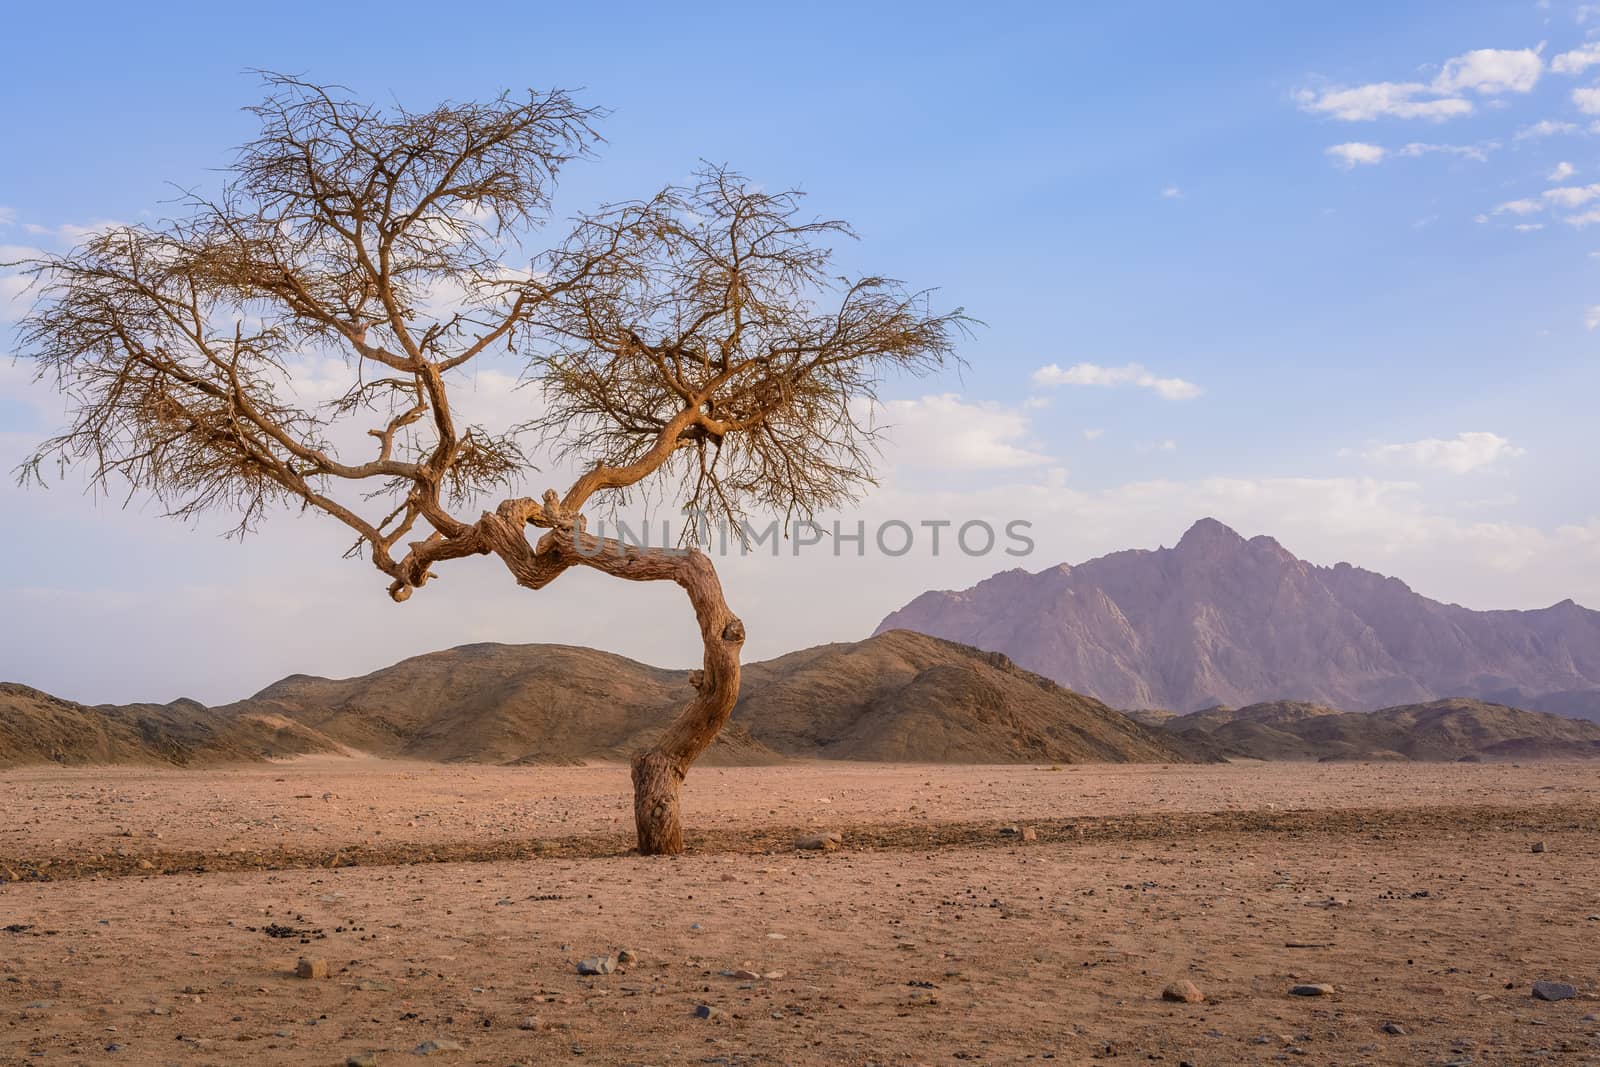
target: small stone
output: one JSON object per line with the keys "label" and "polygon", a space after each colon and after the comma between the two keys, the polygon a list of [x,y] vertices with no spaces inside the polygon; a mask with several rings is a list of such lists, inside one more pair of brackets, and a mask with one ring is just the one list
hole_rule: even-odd
{"label": "small stone", "polygon": [[426,1041],[418,1045],[412,1050],[414,1055],[423,1056],[430,1056],[453,1051],[460,1051],[462,1047],[458,1042],[447,1038],[438,1038]]}
{"label": "small stone", "polygon": [[140,859],[137,863],[137,869],[144,871],[152,871],[156,868],[153,863],[147,859]]}
{"label": "small stone", "polygon": [[629,949],[622,949],[617,952],[616,959],[617,963],[625,965],[632,964],[638,962],[638,957],[636,953]]}
{"label": "small stone", "polygon": [[577,970],[580,975],[593,976],[611,974],[615,968],[617,960],[610,955],[586,958],[577,963]]}
{"label": "small stone", "polygon": [[1401,1024],[1391,1021],[1384,1024],[1382,1028],[1385,1033],[1397,1036],[1404,1036],[1408,1033]]}
{"label": "small stone", "polygon": [[346,1067],[377,1067],[378,1061],[376,1052],[356,1053],[346,1057]]}
{"label": "small stone", "polygon": [[724,1015],[723,1010],[704,1004],[700,1004],[695,1007],[694,1012],[695,1017],[707,1020],[716,1020],[721,1019]]}
{"label": "small stone", "polygon": [[726,973],[728,977],[739,980],[744,980],[748,981],[761,979],[762,975],[755,971],[741,968]]}
{"label": "small stone", "polygon": [[1546,843],[1542,840],[1533,842],[1530,848],[1530,852],[1537,854],[1544,853],[1546,850]]}
{"label": "small stone", "polygon": [[1011,825],[1000,827],[999,833],[1003,836],[1019,836],[1021,831],[1018,827]]}
{"label": "small stone", "polygon": [[1025,842],[1033,842],[1037,841],[1038,837],[1036,829],[1032,827],[1023,827],[1021,835],[1021,839]]}
{"label": "small stone", "polygon": [[784,971],[773,970],[775,971],[769,971],[763,974],[762,977],[767,980],[776,980],[784,978]]}
{"label": "small stone", "polygon": [[1202,1003],[1205,998],[1196,985],[1187,979],[1174,982],[1166,987],[1163,991],[1162,996],[1164,1000],[1183,1003]]}
{"label": "small stone", "polygon": [[1288,992],[1292,995],[1310,997],[1329,996],[1335,994],[1335,989],[1332,985],[1324,983],[1308,983],[1293,985]]}
{"label": "small stone", "polygon": [[836,831],[831,831],[819,834],[804,836],[796,839],[794,847],[798,850],[815,850],[824,851],[838,849],[842,844],[842,834]]}
{"label": "small stone", "polygon": [[1532,995],[1537,999],[1548,1001],[1559,1001],[1573,998],[1577,996],[1577,989],[1572,985],[1567,983],[1548,981],[1538,981],[1533,984]]}
{"label": "small stone", "polygon": [[518,1026],[519,1029],[525,1031],[537,1031],[541,1029],[541,1020],[535,1016],[530,1016],[522,1019]]}
{"label": "small stone", "polygon": [[298,960],[295,970],[295,976],[304,979],[326,979],[329,974],[329,968],[326,960],[319,958],[309,958],[303,957]]}

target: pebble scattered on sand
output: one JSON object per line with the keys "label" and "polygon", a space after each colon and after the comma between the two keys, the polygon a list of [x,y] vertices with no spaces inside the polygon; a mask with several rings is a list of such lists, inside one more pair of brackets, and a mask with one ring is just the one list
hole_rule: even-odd
{"label": "pebble scattered on sand", "polygon": [[1292,986],[1289,991],[1290,995],[1309,997],[1329,996],[1335,994],[1335,989],[1331,984],[1321,983],[1304,983]]}
{"label": "pebble scattered on sand", "polygon": [[412,1050],[414,1055],[423,1056],[430,1056],[453,1051],[460,1051],[462,1047],[459,1042],[446,1038],[436,1038],[421,1043]]}
{"label": "pebble scattered on sand", "polygon": [[822,851],[839,849],[842,844],[842,834],[836,830],[822,833],[802,836],[796,839],[795,844],[796,849],[801,850]]}
{"label": "pebble scattered on sand", "polygon": [[1162,996],[1164,1000],[1182,1003],[1202,1003],[1205,998],[1199,988],[1191,981],[1185,979],[1176,981],[1167,986],[1163,991]]}
{"label": "pebble scattered on sand", "polygon": [[1546,1001],[1559,1001],[1573,998],[1577,996],[1577,989],[1569,983],[1550,981],[1536,981],[1532,988],[1532,994],[1534,998]]}
{"label": "pebble scattered on sand", "polygon": [[295,976],[304,979],[326,979],[329,974],[329,967],[326,959],[301,957],[298,961],[295,970]]}

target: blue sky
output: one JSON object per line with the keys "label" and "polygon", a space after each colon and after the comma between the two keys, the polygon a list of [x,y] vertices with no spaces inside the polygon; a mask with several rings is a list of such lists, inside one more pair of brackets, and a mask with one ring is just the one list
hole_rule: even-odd
{"label": "blue sky", "polygon": [[[1313,562],[1351,561],[1402,576],[1426,594],[1476,607],[1537,607],[1567,596],[1600,606],[1600,510],[1591,430],[1600,383],[1600,225],[1582,217],[1600,203],[1599,67],[1584,50],[1600,31],[1600,8],[1552,3],[973,5],[610,5],[453,10],[438,4],[254,9],[28,6],[9,15],[0,93],[8,165],[0,173],[0,245],[58,251],[98,222],[147,220],[179,185],[205,187],[252,126],[239,109],[260,94],[249,68],[289,70],[416,106],[531,86],[582,87],[585,100],[611,108],[600,158],[568,171],[558,207],[571,212],[681,179],[700,158],[730,163],[764,185],[803,187],[817,212],[849,219],[863,236],[845,263],[932,287],[988,324],[964,347],[969,369],[937,381],[893,383],[889,415],[899,428],[867,514],[1026,514],[1042,531],[1031,569],[1119,548],[1170,544],[1193,519],[1212,513],[1248,534],[1270,533]],[[82,700],[236,696],[293,669],[345,674],[460,640],[571,640],[667,663],[693,656],[693,636],[638,632],[607,614],[644,605],[682,611],[670,594],[580,581],[537,602],[488,571],[475,572],[434,611],[397,615],[376,573],[338,560],[340,533],[285,519],[244,545],[82,494],[70,483],[46,493],[0,489],[0,595],[27,608],[0,622],[0,674]],[[752,625],[752,655],[859,635],[921,588],[963,586],[1008,563],[915,556],[866,571],[826,561],[729,562],[729,596]],[[60,417],[20,368],[0,364],[0,459],[8,467]],[[314,621],[344,610],[382,634],[329,640]],[[845,603],[807,608],[811,590],[839,588]]]}

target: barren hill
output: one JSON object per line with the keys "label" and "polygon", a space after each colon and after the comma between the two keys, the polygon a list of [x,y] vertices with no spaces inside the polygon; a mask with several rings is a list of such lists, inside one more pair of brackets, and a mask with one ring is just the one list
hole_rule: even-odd
{"label": "barren hill", "polygon": [[166,705],[133,705],[117,707],[91,707],[63,700],[19,684],[0,683],[0,767],[37,763],[86,764],[120,763],[185,765],[268,758],[332,750],[338,747],[328,738],[299,723],[256,711],[225,715],[185,699]]}
{"label": "barren hill", "polygon": [[1117,552],[1076,566],[1062,565],[1034,573],[1007,570],[963,591],[928,591],[886,618],[877,630],[910,629],[1005,653],[1021,666],[1118,707],[1191,709],[1285,699],[1363,710],[1456,696],[1503,700],[1565,713],[1600,714],[1600,614],[1567,601],[1535,611],[1476,611],[1423,598],[1398,580],[1344,564],[1323,568],[1298,559],[1269,537],[1244,538],[1217,521],[1198,521],[1173,548]]}
{"label": "barren hill", "polygon": [[[688,672],[658,669],[607,653],[572,646],[479,644],[418,656],[358,678],[334,680],[295,674],[245,700],[214,710],[192,704],[93,709],[57,702],[111,737],[82,747],[76,762],[152,761],[159,744],[183,744],[184,761],[282,755],[256,737],[267,723],[287,724],[318,744],[427,760],[517,763],[622,758],[643,747],[688,695]],[[914,633],[890,633],[860,643],[828,645],[745,667],[743,698],[706,760],[727,763],[764,763],[790,756],[880,760],[971,762],[1181,761],[1186,757],[1172,739],[1010,663],[1005,657]],[[53,717],[0,705],[0,763],[57,760],[61,727]],[[126,723],[137,721],[146,743],[134,744]]]}
{"label": "barren hill", "polygon": [[1524,758],[1600,758],[1600,725],[1468,699],[1450,699],[1365,712],[1343,712],[1321,706],[1286,702],[1263,703],[1238,709],[1214,708],[1166,719],[1159,727],[1200,750],[1229,756],[1273,760],[1422,760],[1439,761]]}

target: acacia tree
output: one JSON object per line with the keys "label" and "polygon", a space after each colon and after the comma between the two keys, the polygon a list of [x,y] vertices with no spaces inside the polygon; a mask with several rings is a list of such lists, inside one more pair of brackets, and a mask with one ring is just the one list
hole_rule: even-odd
{"label": "acacia tree", "polygon": [[[690,183],[581,215],[543,252],[528,254],[529,238],[552,224],[551,198],[561,166],[594,150],[598,113],[560,90],[417,110],[368,106],[336,88],[269,74],[256,137],[240,149],[216,197],[186,196],[179,220],[103,230],[69,253],[30,262],[38,298],[21,325],[22,354],[70,399],[71,425],[36,451],[22,473],[38,478],[46,462],[86,465],[96,484],[151,495],[175,517],[216,509],[233,514],[241,535],[282,504],[315,510],[342,522],[403,603],[448,560],[493,554],[522,586],[538,591],[575,565],[635,581],[673,580],[689,594],[705,650],[692,699],[632,768],[639,851],[650,854],[682,851],[678,790],[689,767],[713,740],[737,701],[744,626],[726,604],[713,563],[703,552],[640,547],[590,533],[583,516],[638,487],[735,522],[760,508],[795,516],[843,503],[869,477],[875,431],[868,402],[885,371],[925,372],[947,360],[965,320],[884,277],[835,278],[827,241],[850,233],[843,222],[803,218],[797,192],[764,192],[724,168],[704,166]],[[456,406],[464,371],[483,359],[514,359],[539,409],[512,431],[489,432]],[[536,473],[528,457],[538,446],[574,462],[581,473],[563,493],[511,496]],[[296,384],[308,365],[337,353],[351,370],[349,389],[332,401],[306,402]],[[504,265],[516,249],[527,268]]]}

